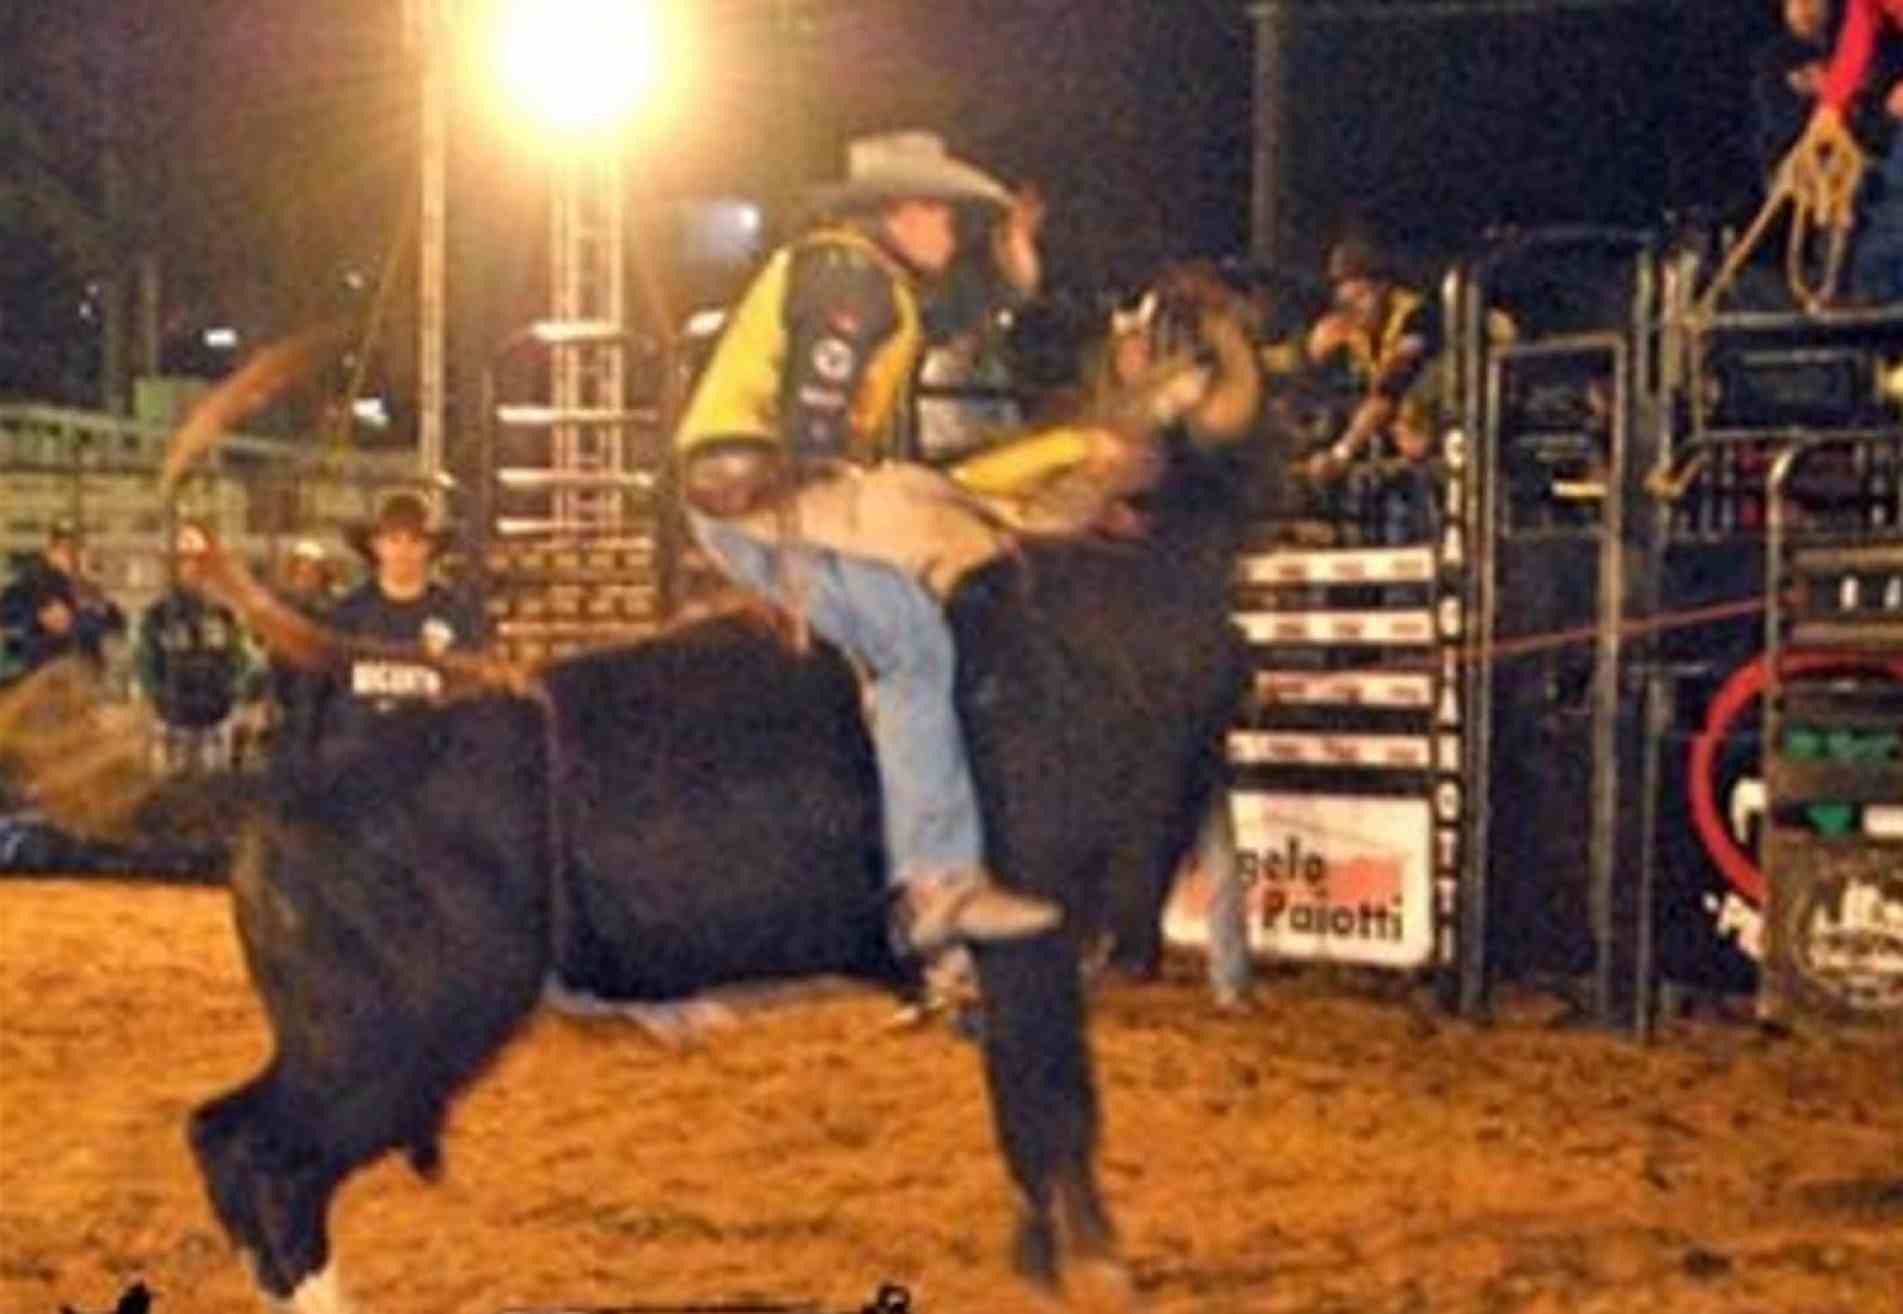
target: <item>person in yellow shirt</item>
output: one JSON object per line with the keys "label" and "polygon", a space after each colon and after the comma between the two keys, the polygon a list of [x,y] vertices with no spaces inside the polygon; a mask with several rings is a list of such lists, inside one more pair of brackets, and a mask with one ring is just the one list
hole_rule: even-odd
{"label": "person in yellow shirt", "polygon": [[[941,603],[964,571],[1001,550],[1013,527],[978,497],[1020,474],[1015,457],[981,456],[962,482],[910,458],[905,431],[910,380],[928,342],[947,339],[1036,292],[1042,203],[949,153],[936,135],[913,132],[860,139],[849,146],[848,177],[816,197],[824,219],[771,256],[737,303],[684,412],[674,440],[690,525],[703,550],[731,581],[784,607],[871,672],[876,707],[871,725],[883,800],[890,877],[899,887],[894,920],[912,948],[925,953],[953,942],[1014,939],[1049,931],[1062,920],[1057,905],[1001,884],[987,866],[981,819],[953,696],[956,651]],[[1060,443],[1079,464],[1113,473],[1117,444],[1102,432],[1079,430]]]}

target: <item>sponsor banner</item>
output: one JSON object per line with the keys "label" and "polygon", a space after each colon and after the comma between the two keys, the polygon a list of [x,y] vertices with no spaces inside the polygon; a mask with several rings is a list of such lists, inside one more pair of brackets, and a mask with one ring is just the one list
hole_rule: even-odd
{"label": "sponsor banner", "polygon": [[1849,1009],[1872,1014],[1903,1016],[1903,880],[1849,879],[1833,890],[1817,888],[1794,921],[1791,951],[1797,969],[1814,987],[1838,999]]}
{"label": "sponsor banner", "polygon": [[1250,644],[1326,644],[1423,645],[1435,640],[1434,616],[1430,611],[1417,609],[1385,611],[1246,611],[1233,613],[1232,618]]}
{"label": "sponsor banner", "polygon": [[1403,674],[1387,672],[1335,672],[1320,674],[1309,672],[1262,670],[1254,674],[1255,697],[1263,704],[1339,705],[1413,709],[1425,709],[1432,703],[1432,677],[1427,674]]}
{"label": "sponsor banner", "polygon": [[1339,734],[1255,731],[1232,731],[1228,737],[1228,760],[1235,765],[1287,765],[1425,770],[1433,763],[1429,738],[1423,735]]}
{"label": "sponsor banner", "polygon": [[1433,550],[1427,547],[1348,549],[1309,551],[1282,551],[1244,555],[1237,563],[1235,581],[1246,586],[1304,583],[1422,582],[1434,579]]}
{"label": "sponsor banner", "polygon": [[[1431,826],[1428,804],[1424,799],[1340,797],[1233,791],[1230,802],[1236,833],[1237,873],[1243,883],[1250,949],[1271,956],[1404,968],[1425,965],[1435,954],[1434,884],[1431,873]],[[1180,882],[1164,914],[1164,933],[1171,942],[1195,946],[1208,945],[1211,884],[1208,873],[1193,870]]]}

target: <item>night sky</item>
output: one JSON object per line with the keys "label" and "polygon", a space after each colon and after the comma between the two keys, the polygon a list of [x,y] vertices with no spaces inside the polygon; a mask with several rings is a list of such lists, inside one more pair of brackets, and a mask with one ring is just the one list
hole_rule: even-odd
{"label": "night sky", "polygon": [[[959,150],[1012,179],[1038,182],[1052,200],[1047,259],[1055,282],[1076,288],[1139,279],[1165,258],[1239,253],[1248,246],[1253,28],[1237,0],[801,0],[789,30],[779,0],[702,0],[704,57],[686,102],[635,145],[629,168],[634,205],[653,220],[679,195],[753,193],[781,181],[834,175],[852,133],[900,127],[934,127]],[[1284,257],[1309,268],[1344,219],[1367,220],[1419,253],[1451,253],[1496,223],[1654,223],[1667,211],[1747,212],[1757,186],[1747,154],[1749,51],[1776,28],[1772,0],[1568,0],[1549,6],[1469,0],[1296,0],[1289,41]],[[267,6],[223,0],[70,0],[65,40],[90,40],[92,8],[134,27],[126,58],[147,118],[175,85],[196,97],[187,128],[144,143],[166,174],[196,173],[225,210],[212,240],[186,241],[184,222],[162,224],[179,316],[238,314],[269,322],[309,312],[294,269],[272,253],[274,241],[375,269],[414,187],[414,80],[388,0],[315,0]],[[474,120],[462,126],[451,185],[457,268],[485,314],[507,317],[537,292],[548,255],[538,232],[543,162],[492,142]],[[86,186],[98,137],[36,54],[49,26],[37,0],[1,5],[0,113],[36,117],[66,173]],[[15,343],[59,328],[27,303],[39,289],[73,290],[70,263],[15,204],[1,204],[0,394],[23,389]]]}

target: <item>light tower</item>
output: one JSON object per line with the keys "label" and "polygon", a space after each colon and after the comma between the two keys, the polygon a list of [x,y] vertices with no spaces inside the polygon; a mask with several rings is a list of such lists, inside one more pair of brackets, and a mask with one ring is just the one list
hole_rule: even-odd
{"label": "light tower", "polygon": [[[487,370],[484,404],[483,562],[492,619],[504,648],[533,660],[650,629],[661,611],[662,501],[657,495],[666,448],[665,362],[653,334],[638,334],[627,313],[628,260],[624,161],[636,116],[681,62],[658,0],[498,0],[488,10],[487,38],[496,87],[511,104],[514,123],[535,128],[529,150],[549,163],[549,317],[513,335]],[[545,381],[544,400],[506,400],[498,383],[513,356],[534,351],[545,359],[528,377]]]}
{"label": "light tower", "polygon": [[447,166],[448,37],[451,30],[450,0],[405,0],[404,25],[406,41],[415,52],[421,67],[418,212],[417,391],[419,476],[432,484],[444,474],[445,374],[445,209]]}
{"label": "light tower", "polygon": [[[630,490],[615,479],[596,479],[626,473],[629,459],[625,338],[605,335],[591,340],[584,337],[551,345],[551,398],[557,417],[552,430],[550,469],[574,480],[552,487],[552,530],[562,534],[618,533],[628,529]],[[626,327],[625,221],[620,152],[599,148],[565,155],[557,162],[551,189],[550,266],[551,318],[554,323]]]}

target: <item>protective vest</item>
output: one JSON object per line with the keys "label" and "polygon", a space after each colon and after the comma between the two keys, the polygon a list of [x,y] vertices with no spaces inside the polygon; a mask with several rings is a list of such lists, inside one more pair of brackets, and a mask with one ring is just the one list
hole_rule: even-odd
{"label": "protective vest", "polygon": [[786,449],[780,405],[787,350],[784,309],[789,291],[789,272],[797,254],[820,245],[847,246],[865,255],[888,274],[898,320],[897,328],[874,350],[851,402],[849,457],[863,464],[875,463],[892,452],[907,390],[923,344],[920,311],[910,275],[871,239],[851,228],[822,229],[776,252],[738,304],[675,433],[676,452],[684,456],[713,443],[747,438]]}
{"label": "protective vest", "polygon": [[1347,341],[1356,369],[1364,379],[1373,379],[1384,363],[1391,360],[1411,315],[1423,302],[1423,295],[1404,288],[1395,288],[1390,292],[1386,316],[1375,334],[1367,335],[1358,332],[1349,337]]}

